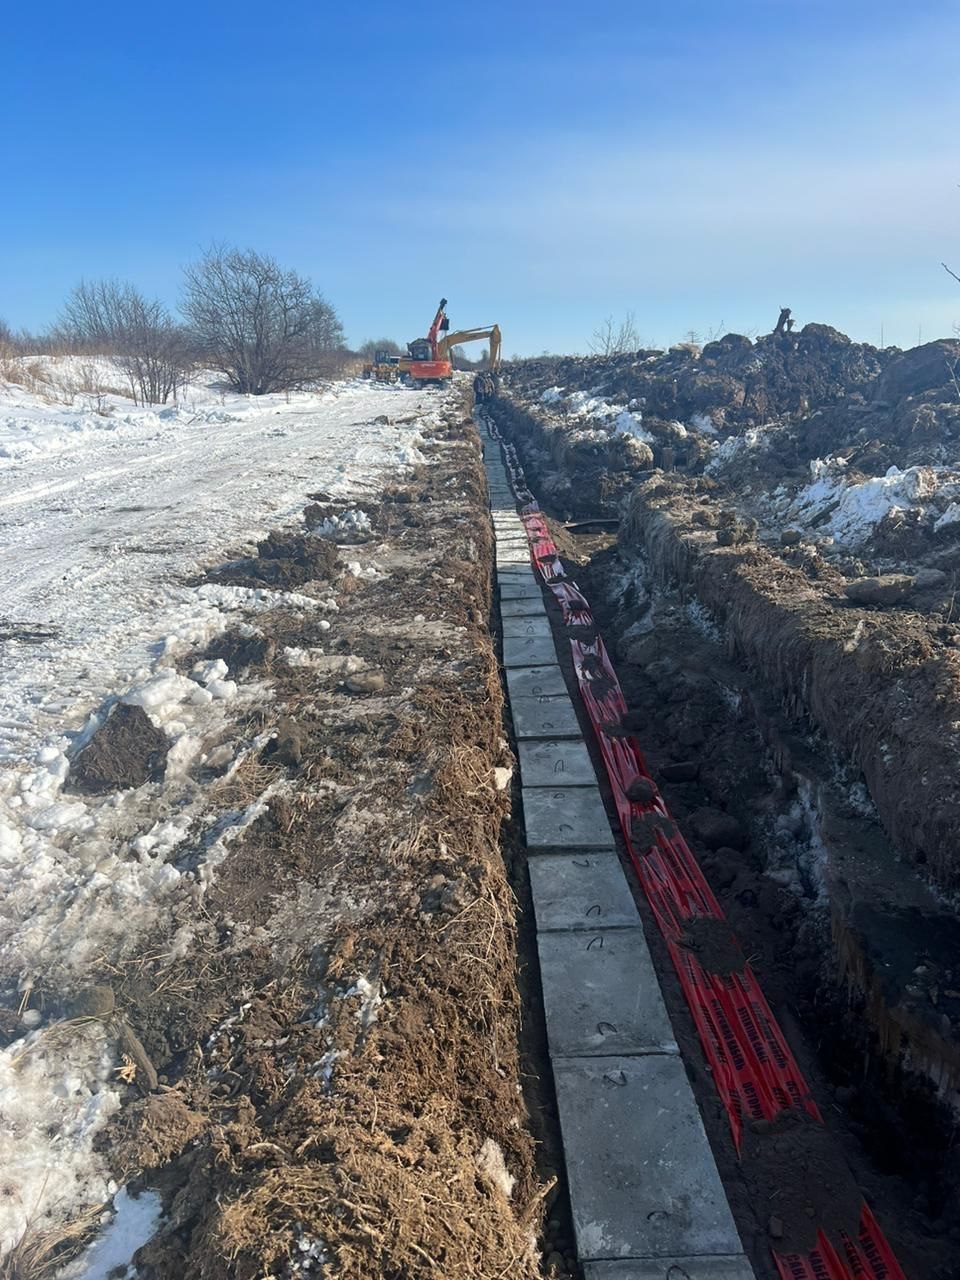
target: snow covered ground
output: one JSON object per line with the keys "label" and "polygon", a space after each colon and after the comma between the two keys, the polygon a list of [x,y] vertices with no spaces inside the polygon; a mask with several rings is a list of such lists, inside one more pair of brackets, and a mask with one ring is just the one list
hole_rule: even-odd
{"label": "snow covered ground", "polygon": [[363,491],[385,470],[416,459],[417,426],[374,422],[378,416],[408,417],[421,411],[437,394],[355,382],[336,385],[325,393],[253,398],[220,395],[200,386],[178,408],[138,409],[121,400],[113,417],[99,418],[84,403],[72,408],[45,404],[17,388],[0,386],[0,651],[3,673],[0,695],[0,760],[29,760],[50,731],[79,726],[91,708],[156,656],[155,647],[192,612],[210,626],[209,608],[229,607],[229,593],[205,601],[181,585],[205,562],[300,513],[308,490],[324,489],[335,495]]}
{"label": "snow covered ground", "polygon": [[[108,1198],[114,1190],[92,1149],[97,1134],[120,1102],[110,1083],[115,1066],[110,1039],[97,1025],[50,1037],[46,1015],[31,1002],[32,984],[52,972],[81,983],[94,956],[118,958],[153,921],[163,901],[188,890],[168,858],[204,807],[204,796],[183,783],[204,734],[267,690],[239,686],[220,662],[187,678],[174,670],[170,659],[277,602],[325,611],[335,624],[336,600],[190,583],[199,569],[300,515],[310,491],[361,495],[385,475],[419,459],[420,427],[437,419],[444,395],[349,381],[319,393],[251,398],[222,393],[207,380],[192,386],[177,406],[143,410],[118,396],[81,392],[55,404],[22,387],[0,383],[0,893],[0,980],[19,983],[25,1033],[0,1053],[0,1088],[6,1097],[0,1122],[0,1163],[10,1192],[0,1204],[0,1255],[30,1226],[36,1230]],[[116,697],[143,706],[172,742],[165,781],[112,797],[63,795],[69,751],[87,738]],[[256,815],[251,811],[230,815],[198,876],[200,889],[233,836]]]}

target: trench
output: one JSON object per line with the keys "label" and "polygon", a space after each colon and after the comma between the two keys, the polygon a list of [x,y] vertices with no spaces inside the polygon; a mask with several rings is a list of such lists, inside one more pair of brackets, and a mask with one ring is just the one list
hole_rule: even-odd
{"label": "trench", "polygon": [[[858,774],[810,720],[785,710],[761,675],[732,653],[689,584],[602,523],[590,524],[590,511],[581,503],[573,528],[563,526],[570,509],[539,487],[538,495],[565,563],[589,599],[618,671],[629,706],[643,727],[637,733],[667,802],[698,855],[709,882],[740,939],[822,1111],[830,1133],[911,1277],[946,1280],[959,1274],[954,1259],[959,1243],[957,1111],[949,1102],[953,1077],[942,1053],[931,1053],[925,1027],[912,1025],[877,976],[880,954],[863,943],[878,936],[884,922],[853,915],[860,928],[850,929],[851,907],[825,872],[826,862],[840,850],[854,865],[891,865],[897,861]],[[713,1085],[705,1076],[698,1093],[707,1131],[751,1260],[761,1276],[765,1251],[758,1248],[728,1136],[703,1102]],[[895,935],[881,940],[909,975],[922,942],[923,917],[904,912],[887,929]],[[714,809],[732,817],[743,832],[742,848],[712,847],[695,828],[703,809]],[[538,452],[494,405],[492,412],[515,443],[535,489],[538,481]],[[685,1013],[669,978],[663,983],[675,1025],[683,1025]],[[662,982],[667,967],[662,953],[656,957]],[[622,485],[614,480],[608,487],[622,497]],[[609,521],[608,506],[592,513]]]}

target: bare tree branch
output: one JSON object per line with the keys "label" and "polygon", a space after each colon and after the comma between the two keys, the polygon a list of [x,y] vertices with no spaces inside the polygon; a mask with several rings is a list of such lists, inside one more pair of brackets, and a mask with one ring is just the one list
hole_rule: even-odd
{"label": "bare tree branch", "polygon": [[946,262],[941,262],[941,264],[948,273],[951,276],[960,283],[960,276],[947,266]]}
{"label": "bare tree branch", "polygon": [[630,310],[619,324],[610,315],[594,332],[589,348],[592,354],[607,357],[624,354],[637,350],[641,344],[639,335],[635,323],[635,313]]}
{"label": "bare tree branch", "polygon": [[184,333],[159,301],[149,301],[132,285],[114,280],[81,281],[67,300],[57,327],[59,338],[75,350],[108,354],[127,377],[134,400],[143,403],[166,403],[184,381],[192,362]]}
{"label": "bare tree branch", "polygon": [[271,256],[215,245],[196,263],[185,268],[185,290],[182,308],[205,361],[225,373],[238,392],[257,395],[302,385],[330,371],[332,357],[342,348],[343,330],[337,313],[306,277],[282,268]]}

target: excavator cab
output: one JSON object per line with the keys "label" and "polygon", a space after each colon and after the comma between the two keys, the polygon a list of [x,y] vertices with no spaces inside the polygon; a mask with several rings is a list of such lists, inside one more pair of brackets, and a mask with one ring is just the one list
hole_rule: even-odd
{"label": "excavator cab", "polygon": [[418,361],[425,361],[433,359],[433,351],[431,343],[426,339],[421,338],[412,341],[408,343],[408,350],[410,359]]}

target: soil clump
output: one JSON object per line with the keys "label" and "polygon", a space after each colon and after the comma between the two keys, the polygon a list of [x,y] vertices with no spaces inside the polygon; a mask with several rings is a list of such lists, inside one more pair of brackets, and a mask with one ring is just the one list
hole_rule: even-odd
{"label": "soil clump", "polygon": [[67,784],[68,788],[86,794],[100,795],[136,787],[161,778],[165,768],[169,744],[163,731],[154,725],[142,707],[118,703],[111,710],[104,722],[72,760]]}

